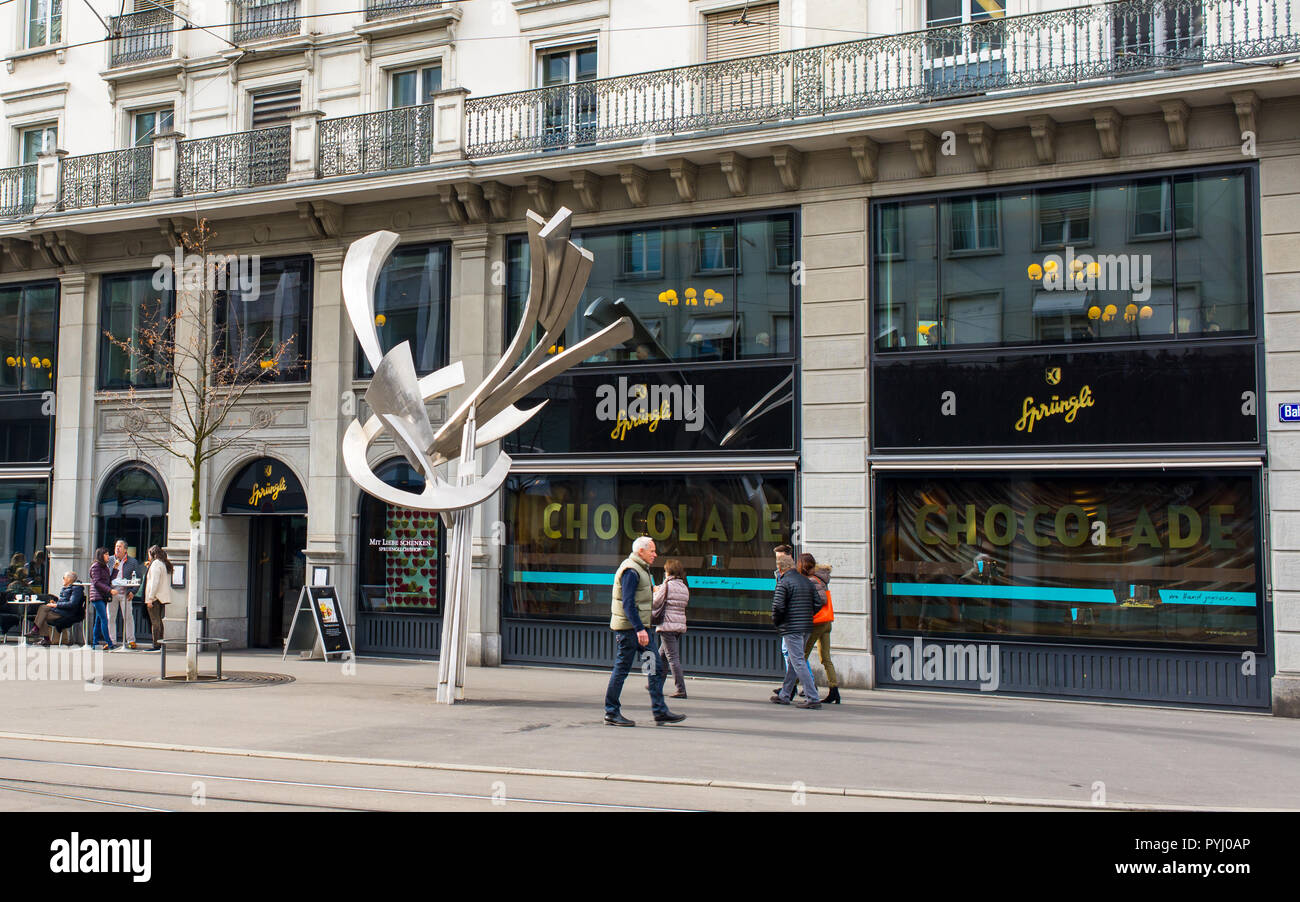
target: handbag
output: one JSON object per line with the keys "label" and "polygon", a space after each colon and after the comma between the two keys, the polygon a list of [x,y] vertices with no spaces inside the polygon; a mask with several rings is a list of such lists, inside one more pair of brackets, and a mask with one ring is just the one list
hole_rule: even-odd
{"label": "handbag", "polygon": [[662,584],[663,592],[660,600],[652,600],[651,619],[651,626],[662,626],[667,603],[667,580]]}

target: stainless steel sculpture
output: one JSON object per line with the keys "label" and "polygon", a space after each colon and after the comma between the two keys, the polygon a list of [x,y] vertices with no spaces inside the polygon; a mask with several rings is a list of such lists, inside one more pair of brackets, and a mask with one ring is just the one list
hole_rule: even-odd
{"label": "stainless steel sculpture", "polygon": [[[428,418],[425,402],[461,387],[465,381],[462,363],[456,362],[419,379],[408,341],[382,353],[375,319],[374,292],[380,270],[400,236],[380,230],[351,244],[343,265],[342,288],[346,309],[361,347],[375,372],[364,399],[375,415],[350,424],[342,441],[343,461],[350,475],[363,491],[392,505],[439,512],[450,532],[437,701],[450,704],[463,696],[473,509],[498,491],[508,474],[512,460],[502,452],[485,475],[478,475],[476,450],[507,436],[539,412],[546,401],[523,412],[514,406],[518,400],[578,362],[633,338],[633,322],[625,316],[563,351],[549,356],[575,311],[594,262],[592,254],[570,242],[571,211],[563,207],[547,222],[530,210],[526,215],[530,252],[530,287],[522,321],[500,361],[436,431]],[[408,492],[388,485],[375,476],[367,459],[368,448],[381,436],[388,436],[425,481],[423,493]],[[458,462],[454,482],[443,480],[435,469],[455,458]],[[538,325],[544,334],[516,367]]]}

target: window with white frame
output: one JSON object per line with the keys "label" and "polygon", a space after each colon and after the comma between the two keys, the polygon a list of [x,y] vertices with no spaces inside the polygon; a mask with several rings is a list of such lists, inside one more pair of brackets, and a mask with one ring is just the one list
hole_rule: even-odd
{"label": "window with white frame", "polygon": [[594,43],[540,51],[538,56],[539,84],[544,88],[554,88],[544,100],[544,134],[547,147],[558,147],[593,142],[596,123],[596,95],[594,89],[582,86],[597,79],[597,49]]}
{"label": "window with white frame", "polygon": [[173,130],[173,109],[170,105],[162,108],[144,111],[137,111],[132,114],[132,138],[133,146],[139,147],[150,146],[156,135],[165,133]]}
{"label": "window with white frame", "polygon": [[390,86],[389,105],[391,109],[430,103],[434,96],[442,87],[442,69],[440,64],[422,66],[394,71],[390,74]]}
{"label": "window with white frame", "polygon": [[25,128],[20,131],[19,142],[20,164],[25,165],[38,163],[37,157],[41,152],[54,150],[57,145],[57,126],[53,124],[43,124],[38,126]]}
{"label": "window with white frame", "polygon": [[57,44],[62,41],[62,0],[24,0],[27,9],[26,22],[27,47],[32,48]]}

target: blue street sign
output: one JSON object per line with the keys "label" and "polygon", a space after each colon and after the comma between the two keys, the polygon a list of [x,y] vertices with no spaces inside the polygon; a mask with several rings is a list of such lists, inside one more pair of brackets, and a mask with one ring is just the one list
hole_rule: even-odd
{"label": "blue street sign", "polygon": [[1283,403],[1279,405],[1278,414],[1280,422],[1300,422],[1300,403]]}

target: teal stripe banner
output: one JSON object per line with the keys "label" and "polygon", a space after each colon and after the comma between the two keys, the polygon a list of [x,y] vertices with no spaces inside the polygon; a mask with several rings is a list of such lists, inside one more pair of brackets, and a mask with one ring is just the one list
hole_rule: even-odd
{"label": "teal stripe banner", "polygon": [[[1026,601],[1051,601],[1075,603],[1117,604],[1113,590],[1063,587],[1009,586],[994,586],[967,584],[887,583],[886,594],[897,596],[956,598],[981,598]],[[1254,607],[1257,603],[1256,593],[1250,592],[1168,590],[1158,589],[1163,603],[1211,606],[1231,606]]]}
{"label": "teal stripe banner", "polygon": [[[512,571],[512,581],[519,583],[596,586],[604,586],[612,591],[613,573],[590,573],[567,571],[529,571]],[[702,589],[726,589],[744,591],[757,591],[774,592],[775,579],[714,576],[687,576],[687,587]]]}

